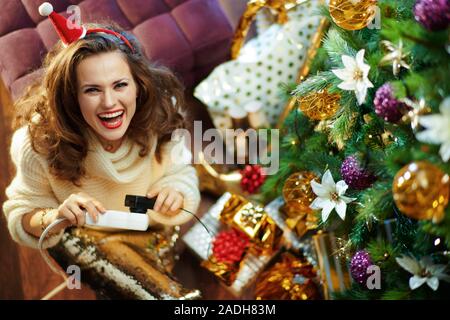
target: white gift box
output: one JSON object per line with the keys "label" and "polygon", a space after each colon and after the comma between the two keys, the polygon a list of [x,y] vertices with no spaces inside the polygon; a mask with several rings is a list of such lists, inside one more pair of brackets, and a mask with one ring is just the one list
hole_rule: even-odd
{"label": "white gift box", "polygon": [[[316,13],[321,1],[306,1],[288,13],[289,21],[283,25],[274,23],[270,27],[262,28],[260,23],[258,30],[260,34],[246,43],[242,48],[237,59],[226,62],[216,67],[212,73],[195,88],[194,95],[207,106],[216,128],[223,130],[232,127],[232,118],[237,109],[247,114],[246,105],[258,103],[263,107],[258,111],[260,115],[256,125],[268,122],[272,127],[277,123],[286,103],[280,95],[281,85],[295,82],[300,69],[307,59],[307,53],[320,24],[321,17]],[[263,115],[266,121],[260,120]]]}

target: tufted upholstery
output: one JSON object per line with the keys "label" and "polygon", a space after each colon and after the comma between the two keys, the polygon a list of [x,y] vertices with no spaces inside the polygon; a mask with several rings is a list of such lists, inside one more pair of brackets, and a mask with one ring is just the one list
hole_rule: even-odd
{"label": "tufted upholstery", "polygon": [[[71,5],[80,5],[82,22],[104,21],[110,19],[135,35],[141,42],[146,53],[149,58],[169,67],[181,77],[188,88],[192,88],[217,65],[228,59],[230,43],[233,33],[232,27],[217,0],[50,0],[56,11],[67,16],[65,9]],[[0,16],[0,75],[2,80],[14,99],[20,95],[26,85],[39,76],[39,68],[45,55],[58,39],[49,19],[39,16],[38,7],[45,0],[0,0],[1,7]]]}

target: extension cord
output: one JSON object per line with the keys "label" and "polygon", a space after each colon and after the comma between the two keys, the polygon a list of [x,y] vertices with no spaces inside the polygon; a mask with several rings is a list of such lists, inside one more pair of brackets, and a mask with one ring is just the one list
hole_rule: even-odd
{"label": "extension cord", "polygon": [[46,252],[43,248],[43,243],[47,236],[50,230],[59,224],[69,219],[66,218],[59,218],[50,224],[42,233],[39,239],[38,246],[40,253],[44,260],[53,272],[62,276],[64,280],[64,282],[60,284],[43,297],[42,296],[41,300],[49,300],[55,295],[63,290],[66,286],[67,279],[67,275],[52,263]]}

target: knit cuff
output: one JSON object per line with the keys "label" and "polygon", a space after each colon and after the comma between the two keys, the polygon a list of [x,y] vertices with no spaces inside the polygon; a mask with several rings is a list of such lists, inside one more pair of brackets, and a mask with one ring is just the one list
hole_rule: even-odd
{"label": "knit cuff", "polygon": [[[39,239],[35,236],[31,235],[23,228],[22,221],[23,214],[10,219],[9,219],[8,223],[8,227],[13,240],[22,245],[30,247],[35,249],[39,249],[38,248]],[[48,235],[46,240],[44,240],[43,245],[43,249],[46,249],[55,246],[61,239],[65,230],[61,230],[58,234]]]}

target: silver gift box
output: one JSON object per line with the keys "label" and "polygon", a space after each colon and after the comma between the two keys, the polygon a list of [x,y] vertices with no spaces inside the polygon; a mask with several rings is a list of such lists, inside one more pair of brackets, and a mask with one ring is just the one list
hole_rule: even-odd
{"label": "silver gift box", "polygon": [[[210,232],[210,234],[200,222],[197,222],[182,238],[185,244],[202,260],[207,260],[212,253],[212,247],[213,235],[230,228],[224,224],[219,220],[221,212],[225,204],[231,198],[231,193],[226,192],[216,202],[204,215],[200,220]],[[230,292],[236,296],[241,296],[245,290],[249,287],[277,253],[277,250],[270,255],[255,255],[251,253],[247,253],[240,264],[240,268],[233,283],[229,286],[225,286]],[[270,210],[274,210],[273,204]]]}

